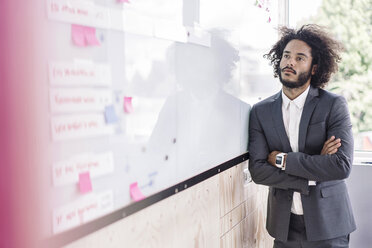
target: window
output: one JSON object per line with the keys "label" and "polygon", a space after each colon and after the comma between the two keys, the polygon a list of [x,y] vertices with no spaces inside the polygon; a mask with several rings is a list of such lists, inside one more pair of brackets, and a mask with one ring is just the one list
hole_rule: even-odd
{"label": "window", "polygon": [[327,89],[333,92],[343,95],[347,99],[352,121],[355,144],[355,162],[368,162],[364,160],[372,161],[372,101],[370,97],[372,94],[372,37],[371,33],[372,29],[372,11],[369,0],[351,1],[323,0],[308,1],[302,0],[290,0],[289,5],[289,25],[292,27],[298,27],[308,23],[314,23],[327,27],[344,46],[344,50],[340,64],[338,73],[334,75]]}

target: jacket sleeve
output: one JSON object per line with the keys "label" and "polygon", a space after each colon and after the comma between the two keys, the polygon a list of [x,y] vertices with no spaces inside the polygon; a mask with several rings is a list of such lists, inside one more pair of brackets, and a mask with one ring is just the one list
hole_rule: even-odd
{"label": "jacket sleeve", "polygon": [[[324,181],[345,179],[349,176],[352,166],[354,145],[353,138],[351,121],[346,101],[342,96],[338,96],[334,101],[331,108],[327,125],[327,139],[332,136],[334,136],[341,139],[341,146],[335,154],[329,155],[310,155],[300,152],[296,152],[288,153],[286,163],[286,167],[285,172],[290,175],[302,177],[311,180],[319,182]],[[308,133],[307,135],[312,135]]]}
{"label": "jacket sleeve", "polygon": [[265,135],[264,131],[257,115],[257,107],[258,106],[254,105],[251,111],[249,125],[249,168],[253,181],[258,184],[261,184],[287,190],[290,189],[300,192],[304,194],[308,194],[309,188],[307,179],[298,176],[290,175],[286,173],[282,170],[273,166],[267,162],[267,158],[269,153],[268,139]]}

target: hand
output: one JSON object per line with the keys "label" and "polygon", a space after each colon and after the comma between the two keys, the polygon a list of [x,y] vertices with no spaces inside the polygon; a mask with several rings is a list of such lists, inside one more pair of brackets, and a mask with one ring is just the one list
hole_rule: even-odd
{"label": "hand", "polygon": [[279,151],[274,151],[272,152],[268,155],[267,160],[270,164],[276,167],[275,163],[276,161],[276,155],[282,152]]}
{"label": "hand", "polygon": [[338,149],[341,145],[341,139],[335,139],[335,136],[331,136],[324,144],[321,152],[321,156],[322,155],[330,154],[328,155],[335,154],[338,150]]}

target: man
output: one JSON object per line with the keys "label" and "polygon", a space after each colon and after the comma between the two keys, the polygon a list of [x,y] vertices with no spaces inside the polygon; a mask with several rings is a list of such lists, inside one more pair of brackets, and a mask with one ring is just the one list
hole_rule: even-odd
{"label": "man", "polygon": [[317,25],[306,25],[298,30],[281,28],[282,37],[265,56],[270,60],[274,68],[274,76],[279,78],[282,84],[282,91],[254,105],[250,114],[249,148],[250,155],[249,168],[254,182],[269,186],[267,217],[267,230],[275,239],[273,248],[299,248],[348,247],[349,235],[356,227],[344,179],[350,175],[353,157],[353,138],[349,113],[345,99],[322,89],[328,82],[332,73],[336,72],[341,46]]}

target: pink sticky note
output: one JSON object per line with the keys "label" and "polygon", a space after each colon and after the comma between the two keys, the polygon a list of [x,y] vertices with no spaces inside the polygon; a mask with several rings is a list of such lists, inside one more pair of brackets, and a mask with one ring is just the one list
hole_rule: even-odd
{"label": "pink sticky note", "polygon": [[130,185],[130,194],[131,198],[135,201],[139,201],[145,198],[145,197],[140,190],[138,186],[138,183],[136,182],[131,184]]}
{"label": "pink sticky note", "polygon": [[92,27],[83,27],[86,29],[84,30],[85,36],[85,40],[87,45],[94,46],[100,46],[100,43],[96,36],[96,29]]}
{"label": "pink sticky note", "polygon": [[133,112],[132,99],[132,97],[124,97],[124,110],[126,113],[130,113]]}
{"label": "pink sticky note", "polygon": [[84,194],[89,192],[92,191],[92,185],[89,172],[79,173],[79,183],[80,193]]}
{"label": "pink sticky note", "polygon": [[85,27],[80,25],[72,24],[71,29],[71,37],[74,44],[81,47],[85,47],[87,45],[85,41]]}

